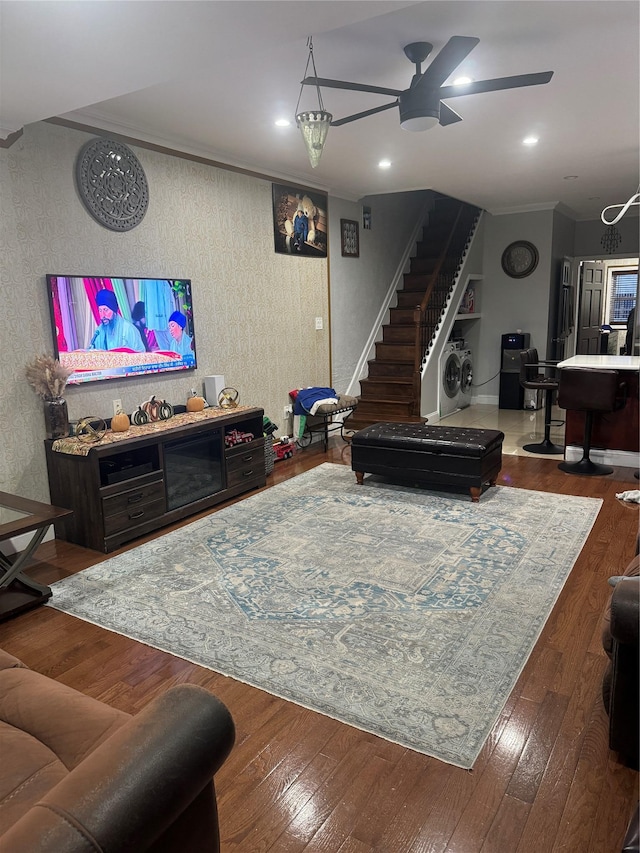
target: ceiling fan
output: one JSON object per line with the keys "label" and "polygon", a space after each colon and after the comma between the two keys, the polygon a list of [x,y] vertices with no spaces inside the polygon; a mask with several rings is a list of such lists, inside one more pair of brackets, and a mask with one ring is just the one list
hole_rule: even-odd
{"label": "ceiling fan", "polygon": [[301,85],[343,89],[393,96],[397,99],[390,103],[333,121],[330,126],[340,126],[395,107],[399,107],[401,127],[406,130],[419,131],[428,129],[438,123],[444,126],[463,120],[461,116],[443,102],[444,99],[460,96],[548,83],[553,75],[551,71],[498,78],[474,82],[460,86],[442,86],[444,82],[479,42],[479,38],[458,36],[452,36],[423,73],[420,67],[432,50],[433,45],[427,42],[415,42],[406,46],[403,51],[410,61],[415,64],[416,70],[408,89],[400,90],[316,77],[306,77]]}

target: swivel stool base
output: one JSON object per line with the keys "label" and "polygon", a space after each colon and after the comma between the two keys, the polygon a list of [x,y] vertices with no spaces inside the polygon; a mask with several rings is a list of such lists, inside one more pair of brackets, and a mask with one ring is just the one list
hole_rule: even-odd
{"label": "swivel stool base", "polygon": [[566,473],[587,476],[604,476],[613,473],[614,468],[594,462],[589,458],[583,456],[581,460],[573,463],[565,462],[559,464],[558,468]]}

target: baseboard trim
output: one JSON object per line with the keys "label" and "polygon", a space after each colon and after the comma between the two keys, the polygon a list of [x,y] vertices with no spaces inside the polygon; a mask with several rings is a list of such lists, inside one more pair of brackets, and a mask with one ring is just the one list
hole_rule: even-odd
{"label": "baseboard trim", "polygon": [[[639,454],[629,451],[615,450],[608,450],[592,448],[590,452],[590,456],[593,461],[601,464],[624,467],[636,468],[640,468],[640,458]],[[577,462],[582,458],[583,452],[583,446],[565,445],[565,460],[568,462]]]}

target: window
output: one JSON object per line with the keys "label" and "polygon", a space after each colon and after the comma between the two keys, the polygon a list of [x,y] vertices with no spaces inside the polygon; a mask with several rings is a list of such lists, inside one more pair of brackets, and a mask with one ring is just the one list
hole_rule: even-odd
{"label": "window", "polygon": [[626,326],[627,318],[631,309],[635,307],[638,281],[638,269],[628,269],[612,271],[610,281],[608,307],[609,324]]}

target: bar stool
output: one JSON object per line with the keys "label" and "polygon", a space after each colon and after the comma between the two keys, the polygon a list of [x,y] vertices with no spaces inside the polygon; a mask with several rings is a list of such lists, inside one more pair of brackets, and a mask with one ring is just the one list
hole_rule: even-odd
{"label": "bar stool", "polygon": [[540,372],[541,368],[547,370],[557,370],[557,362],[539,361],[537,348],[530,348],[520,352],[520,384],[524,389],[541,390],[545,391],[545,421],[544,438],[542,442],[524,445],[523,449],[528,452],[543,454],[564,454],[564,447],[551,442],[550,435],[553,393],[559,389],[559,380],[554,376],[549,376],[544,372]]}
{"label": "bar stool", "polygon": [[613,468],[591,461],[590,456],[593,417],[595,412],[613,412],[616,408],[616,399],[620,385],[619,372],[612,370],[599,370],[580,368],[564,368],[560,370],[558,404],[561,408],[585,412],[585,420],[583,442],[583,455],[580,461],[571,463],[566,461],[559,464],[559,469],[567,473],[588,476],[613,474]]}

